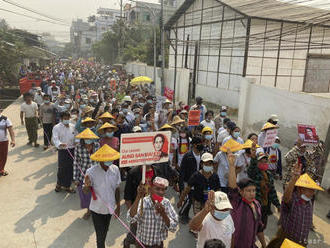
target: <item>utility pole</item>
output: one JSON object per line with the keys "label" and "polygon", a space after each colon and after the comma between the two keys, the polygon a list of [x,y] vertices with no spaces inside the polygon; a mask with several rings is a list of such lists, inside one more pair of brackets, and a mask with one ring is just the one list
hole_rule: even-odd
{"label": "utility pole", "polygon": [[152,11],[153,19],[153,48],[154,46],[153,53],[154,57],[153,62],[153,77],[154,85],[156,85],[157,76],[156,73],[156,66],[157,56],[156,52],[157,54],[156,43],[157,45],[156,38],[157,34],[156,25],[156,16]]}
{"label": "utility pole", "polygon": [[122,49],[122,16],[123,4],[123,0],[120,0],[120,15],[119,30],[119,34],[120,32],[119,37],[120,37],[119,44],[118,54],[121,59]]}
{"label": "utility pole", "polygon": [[164,90],[165,86],[164,77],[165,59],[165,46],[164,25],[164,0],[161,0],[161,16],[160,20],[161,24],[160,30],[161,34],[161,61],[162,59],[161,68],[161,95],[164,95]]}

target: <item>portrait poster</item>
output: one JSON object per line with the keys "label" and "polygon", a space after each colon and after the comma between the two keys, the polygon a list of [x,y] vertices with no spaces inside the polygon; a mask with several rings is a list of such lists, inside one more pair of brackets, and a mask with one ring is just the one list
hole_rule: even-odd
{"label": "portrait poster", "polygon": [[303,143],[308,143],[313,144],[318,143],[318,138],[315,126],[311,125],[309,125],[297,124],[298,134],[300,138],[305,142]]}
{"label": "portrait poster", "polygon": [[263,146],[264,148],[269,147],[270,147],[274,144],[278,133],[278,129],[271,129],[266,131],[266,134]]}

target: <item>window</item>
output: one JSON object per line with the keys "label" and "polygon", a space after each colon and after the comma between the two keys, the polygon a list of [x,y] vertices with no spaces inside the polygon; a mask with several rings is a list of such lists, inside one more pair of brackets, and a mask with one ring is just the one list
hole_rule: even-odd
{"label": "window", "polygon": [[86,38],[85,40],[86,44],[91,44],[91,38]]}

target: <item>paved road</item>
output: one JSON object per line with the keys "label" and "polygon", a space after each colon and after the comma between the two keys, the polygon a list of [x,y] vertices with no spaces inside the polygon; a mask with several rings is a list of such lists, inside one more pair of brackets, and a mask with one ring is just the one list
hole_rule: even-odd
{"label": "paved road", "polygon": [[[78,194],[55,193],[54,189],[56,181],[57,163],[56,153],[52,151],[43,151],[42,147],[34,148],[26,145],[27,140],[25,128],[20,125],[19,114],[19,107],[21,100],[19,99],[7,108],[4,113],[14,122],[17,144],[16,148],[10,150],[8,162],[6,167],[10,174],[9,176],[0,178],[0,207],[1,211],[0,218],[1,227],[0,236],[0,248],[47,248],[68,248],[95,247],[95,234],[91,220],[86,221],[81,218],[85,211],[79,208],[79,198]],[[317,232],[312,234],[310,238],[320,240],[320,244],[310,247],[330,247],[329,221],[324,217],[329,208],[329,198],[325,195],[321,195],[316,203],[316,214],[314,220]],[[195,246],[194,238],[190,235],[186,226],[181,226],[176,233],[171,234],[166,243],[167,248],[185,247],[190,248]],[[126,234],[125,230],[116,219],[112,219],[110,228],[107,238],[107,247],[122,247],[122,242]],[[271,237],[276,231],[277,213],[270,218],[266,234]],[[126,209],[122,200],[121,216],[125,221]],[[170,190],[169,196],[174,203],[175,193]],[[41,130],[39,130],[39,143],[42,144]]]}

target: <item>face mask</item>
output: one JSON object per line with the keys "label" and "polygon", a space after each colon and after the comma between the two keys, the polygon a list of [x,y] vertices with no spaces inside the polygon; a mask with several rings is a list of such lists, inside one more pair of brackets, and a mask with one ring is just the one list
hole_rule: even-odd
{"label": "face mask", "polygon": [[266,163],[258,163],[258,168],[262,171],[266,171],[268,169],[269,165]]}
{"label": "face mask", "polygon": [[51,102],[49,100],[45,100],[44,103],[49,104]]}
{"label": "face mask", "polygon": [[230,211],[224,211],[226,212],[215,210],[214,211],[214,217],[219,220],[224,220],[230,213]]}
{"label": "face mask", "polygon": [[97,101],[93,99],[90,100],[91,103],[95,103]]}
{"label": "face mask", "polygon": [[163,200],[163,197],[160,196],[156,194],[152,194],[152,198],[153,200],[159,202],[160,204]]}
{"label": "face mask", "polygon": [[303,200],[309,202],[307,201],[311,201],[310,197],[309,199],[305,194],[302,194],[301,197]]}
{"label": "face mask", "polygon": [[138,104],[142,107],[144,107],[145,103],[140,103]]}
{"label": "face mask", "polygon": [[205,137],[207,140],[211,140],[213,136],[211,135],[205,135]]}
{"label": "face mask", "polygon": [[87,106],[85,104],[81,104],[80,107],[82,109],[83,109]]}
{"label": "face mask", "polygon": [[206,173],[214,171],[213,170],[213,166],[208,166],[204,165],[203,168],[203,169]]}
{"label": "face mask", "polygon": [[147,100],[148,105],[149,104],[152,104],[153,101],[151,100]]}
{"label": "face mask", "polygon": [[196,148],[198,151],[202,151],[204,148],[203,144],[198,144],[196,147]]}
{"label": "face mask", "polygon": [[65,125],[69,125],[70,121],[71,120],[62,120],[62,123]]}
{"label": "face mask", "polygon": [[238,138],[240,136],[240,132],[234,132],[233,135],[234,138]]}
{"label": "face mask", "polygon": [[274,143],[272,146],[273,149],[278,149],[279,148],[279,144],[278,143]]}
{"label": "face mask", "polygon": [[124,108],[126,109],[122,109],[123,114],[126,115],[128,113],[128,109]]}
{"label": "face mask", "polygon": [[186,138],[187,134],[185,133],[180,133],[180,137],[182,138]]}
{"label": "face mask", "polygon": [[226,117],[227,116],[227,112],[220,112],[220,116],[222,117]]}
{"label": "face mask", "polygon": [[109,138],[113,137],[114,133],[115,132],[108,132],[104,135]]}
{"label": "face mask", "polygon": [[140,115],[139,114],[135,114],[135,117],[136,119],[139,118]]}
{"label": "face mask", "polygon": [[108,161],[104,162],[104,165],[110,167],[113,163],[113,161]]}
{"label": "face mask", "polygon": [[87,145],[93,144],[94,142],[94,140],[90,139],[86,139],[85,142]]}

